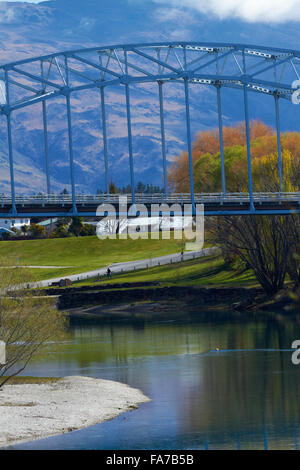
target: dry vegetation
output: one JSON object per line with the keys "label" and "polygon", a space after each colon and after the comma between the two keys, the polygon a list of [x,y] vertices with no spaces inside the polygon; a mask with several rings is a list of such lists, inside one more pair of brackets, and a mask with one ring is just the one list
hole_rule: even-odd
{"label": "dry vegetation", "polygon": [[29,362],[41,355],[49,341],[61,340],[63,338],[66,325],[66,321],[61,312],[58,311],[51,300],[43,297],[34,297],[32,290],[16,288],[30,281],[28,273],[24,273],[20,268],[0,268],[0,337],[6,344],[6,365],[0,365],[0,388],[13,377],[21,373],[25,369]]}

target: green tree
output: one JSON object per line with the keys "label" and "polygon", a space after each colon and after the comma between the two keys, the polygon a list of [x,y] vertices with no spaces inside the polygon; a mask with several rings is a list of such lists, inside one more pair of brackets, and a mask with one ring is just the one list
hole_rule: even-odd
{"label": "green tree", "polygon": [[26,225],[22,225],[21,228],[21,230],[24,236],[25,235],[28,233],[29,229],[30,228]]}
{"label": "green tree", "polygon": [[119,192],[118,188],[117,187],[113,181],[111,181],[109,185],[109,193],[112,194],[118,194]]}
{"label": "green tree", "polygon": [[35,238],[42,238],[46,233],[45,227],[34,223],[31,223],[29,230],[31,235]]}
{"label": "green tree", "polygon": [[[221,157],[219,152],[215,154],[205,153],[196,162],[194,168],[195,172],[195,187],[198,192],[222,192],[222,186]],[[227,191],[235,192],[240,191],[247,190],[247,182],[245,170],[247,161],[246,158],[246,148],[240,145],[224,148],[224,159],[226,183]]]}
{"label": "green tree", "polygon": [[96,234],[96,227],[94,225],[88,224],[84,224],[80,232],[80,236],[92,236]]}
{"label": "green tree", "polygon": [[139,181],[136,186],[136,192],[139,193],[144,193],[146,190],[146,185],[144,184],[140,181]]}
{"label": "green tree", "polygon": [[71,223],[72,219],[71,217],[59,217],[55,223],[56,227],[67,226]]}
{"label": "green tree", "polygon": [[81,231],[83,227],[83,221],[84,221],[83,217],[72,217],[72,221],[69,227],[69,232],[75,235],[75,236],[79,236]]}
{"label": "green tree", "polygon": [[70,236],[70,234],[68,230],[68,225],[60,225],[50,234],[49,238],[65,238]]}

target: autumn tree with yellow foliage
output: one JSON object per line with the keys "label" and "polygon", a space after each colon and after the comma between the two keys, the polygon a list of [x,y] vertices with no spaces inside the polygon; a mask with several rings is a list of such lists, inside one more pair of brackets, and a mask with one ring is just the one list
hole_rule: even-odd
{"label": "autumn tree with yellow foliage", "polygon": [[[277,138],[274,129],[258,121],[251,121],[250,126],[253,184],[254,191],[279,191],[279,179],[277,145]],[[210,131],[202,131],[198,133],[192,146],[193,171],[195,191],[200,193],[205,192],[222,192],[221,161],[218,129]],[[248,192],[247,157],[245,127],[242,123],[232,127],[223,127],[226,186],[227,192]],[[287,192],[292,191],[299,191],[300,179],[300,134],[296,132],[286,132],[281,135],[283,178],[283,190]],[[184,151],[176,158],[169,171],[169,182],[174,192],[189,192],[189,177],[188,156]]]}
{"label": "autumn tree with yellow foliage", "polygon": [[[229,259],[237,256],[252,268],[263,289],[269,294],[274,294],[283,287],[287,273],[296,286],[300,284],[300,230],[299,215],[279,216],[250,216],[217,217],[210,220],[215,240]],[[280,186],[277,139],[274,129],[258,121],[252,121],[250,127],[253,187],[254,192],[280,192]],[[198,132],[192,147],[192,156],[195,193],[222,192],[221,161],[218,130]],[[224,159],[227,192],[248,192],[248,177],[247,154],[245,128],[244,124],[223,128],[224,144]],[[300,188],[300,134],[296,132],[286,132],[281,135],[282,163],[282,192],[298,192]],[[169,169],[169,179],[172,189],[176,192],[189,192],[189,178],[188,155],[182,152]]]}

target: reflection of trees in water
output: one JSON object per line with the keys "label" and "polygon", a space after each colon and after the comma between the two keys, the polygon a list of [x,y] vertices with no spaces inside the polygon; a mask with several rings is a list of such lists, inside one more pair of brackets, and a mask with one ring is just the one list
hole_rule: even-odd
{"label": "reflection of trees in water", "polygon": [[[272,432],[288,430],[291,436],[300,423],[300,406],[299,402],[300,378],[291,362],[291,352],[276,351],[272,352],[264,351],[251,352],[216,353],[212,355],[199,357],[199,374],[195,379],[193,384],[185,392],[185,406],[180,411],[186,415],[180,421],[183,428],[189,429],[189,432],[212,433],[218,434],[227,433],[259,433],[263,437],[268,428]],[[233,328],[228,336],[230,344],[230,349],[255,348],[272,348],[285,349],[290,348],[291,341],[297,334],[287,336],[284,325],[268,322],[261,331],[261,326],[250,328],[252,339],[257,339],[249,345],[249,328],[242,332],[240,328]],[[241,342],[241,338],[246,336],[247,340]]]}
{"label": "reflection of trees in water", "polygon": [[[172,409],[181,433],[193,433],[200,436],[221,436],[227,434],[234,436],[235,448],[239,438],[243,447],[245,438],[260,440],[263,446],[264,426],[271,440],[278,429],[291,436],[300,421],[300,406],[298,402],[300,386],[296,367],[291,364],[291,353],[279,351],[279,349],[288,349],[294,339],[299,337],[299,325],[285,319],[257,321],[253,320],[241,322],[230,319],[221,322],[191,323],[164,322],[158,323],[141,322],[80,326],[72,330],[72,343],[62,345],[56,356],[66,369],[74,363],[83,367],[95,368],[95,373],[106,378],[111,378],[142,387],[145,382],[151,390],[151,396],[160,396],[162,385],[172,396]],[[222,352],[207,353],[217,348],[224,349],[278,349],[278,351]]]}

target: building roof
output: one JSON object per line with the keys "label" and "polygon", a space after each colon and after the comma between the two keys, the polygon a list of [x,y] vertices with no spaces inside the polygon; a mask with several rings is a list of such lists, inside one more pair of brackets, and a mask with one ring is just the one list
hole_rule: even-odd
{"label": "building roof", "polygon": [[0,233],[5,232],[10,233],[15,235],[15,232],[6,228],[7,227],[1,227],[0,225]]}
{"label": "building roof", "polygon": [[48,219],[44,221],[38,223],[37,225],[46,226],[50,225],[56,222],[57,222],[58,219],[56,218],[50,218],[52,219]]}

